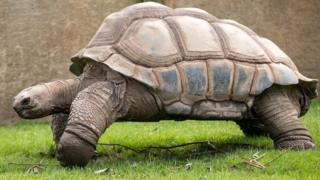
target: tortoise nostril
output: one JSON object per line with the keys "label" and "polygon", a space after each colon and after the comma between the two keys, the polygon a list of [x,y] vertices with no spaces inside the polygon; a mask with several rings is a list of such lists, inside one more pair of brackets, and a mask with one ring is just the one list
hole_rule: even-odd
{"label": "tortoise nostril", "polygon": [[28,98],[24,98],[21,102],[21,105],[28,105],[30,102],[30,97],[26,97]]}
{"label": "tortoise nostril", "polygon": [[18,108],[18,107],[14,106],[13,108],[17,113],[19,109]]}

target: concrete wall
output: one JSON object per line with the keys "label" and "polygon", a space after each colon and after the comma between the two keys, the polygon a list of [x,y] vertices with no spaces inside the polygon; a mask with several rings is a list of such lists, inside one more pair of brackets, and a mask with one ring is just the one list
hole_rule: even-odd
{"label": "concrete wall", "polygon": [[68,70],[70,63],[69,58],[81,48],[85,46],[94,34],[102,21],[108,14],[134,3],[129,0],[121,0],[119,1],[111,0],[15,0],[0,0],[0,84],[0,123],[6,123],[18,119],[11,107],[12,99],[17,92],[24,88],[36,83],[49,81],[55,79],[72,77]]}
{"label": "concrete wall", "polygon": [[[67,78],[72,76],[68,71],[69,57],[78,50],[86,45],[99,26],[105,16],[137,1],[131,0],[60,0],[49,1],[33,0],[22,0],[18,1],[8,0],[0,0],[0,7],[0,123],[9,123],[17,119],[11,108],[12,97],[22,89],[36,83],[62,78]],[[279,45],[296,63],[301,71],[308,76],[320,79],[319,61],[320,53],[320,1],[316,0],[207,0],[200,1],[190,0],[165,0],[164,2],[176,7],[194,6],[204,9],[218,17],[233,19],[251,28],[259,34],[269,38]]]}

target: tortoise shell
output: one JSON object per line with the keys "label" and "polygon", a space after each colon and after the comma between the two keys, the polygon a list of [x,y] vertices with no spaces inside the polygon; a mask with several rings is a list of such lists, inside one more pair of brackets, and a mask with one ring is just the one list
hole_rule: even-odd
{"label": "tortoise shell", "polygon": [[[283,85],[299,84],[310,91],[310,96],[316,96],[316,80],[307,78],[298,72],[297,68],[290,58],[276,45],[271,41],[258,35],[247,27],[231,20],[220,20],[205,11],[195,8],[183,8],[173,9],[157,3],[149,2],[130,6],[112,14],[107,17],[95,35],[86,47],[78,52],[72,59],[73,63],[70,69],[74,74],[78,75],[82,73],[85,63],[89,60],[97,61],[126,76],[134,79],[152,88],[158,93],[168,112],[180,110],[179,114],[188,113],[194,104],[201,101],[221,102],[249,102],[251,98],[262,93],[266,89],[274,84]],[[195,110],[200,109],[200,104]],[[218,106],[224,106],[223,103]]]}

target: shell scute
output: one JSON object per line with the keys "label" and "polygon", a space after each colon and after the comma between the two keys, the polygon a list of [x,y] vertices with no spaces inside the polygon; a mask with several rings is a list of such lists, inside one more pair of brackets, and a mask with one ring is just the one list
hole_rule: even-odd
{"label": "shell scute", "polygon": [[253,79],[255,71],[255,67],[254,66],[246,65],[238,63],[235,63],[234,79],[233,86],[232,95],[232,99],[238,101],[246,101],[249,95]]}
{"label": "shell scute", "polygon": [[243,61],[257,63],[269,63],[270,61],[268,57],[264,51],[256,41],[250,36],[245,32],[239,28],[233,25],[225,23],[213,23],[212,25],[217,29],[220,34],[220,35],[223,40],[226,53],[226,57],[229,59],[236,59],[239,61]]}
{"label": "shell scute", "polygon": [[146,18],[162,18],[168,16],[172,14],[172,9],[166,6],[157,3],[151,2],[144,3],[129,6],[125,8],[120,11],[113,13],[106,17],[99,29],[92,39],[89,43],[87,47],[115,44],[120,38],[129,26],[136,20]]}
{"label": "shell scute", "polygon": [[101,46],[111,45],[117,42],[117,41],[120,37],[128,24],[129,23],[123,13],[119,12],[115,12],[106,17],[97,32],[89,43],[87,47],[87,48]]}
{"label": "shell scute", "polygon": [[155,67],[169,65],[181,60],[182,58],[180,55],[177,44],[174,40],[174,36],[171,31],[166,22],[160,19],[142,19],[134,22],[128,29],[120,41],[115,47],[120,53],[124,55],[137,64],[143,65],[149,67]]}
{"label": "shell scute", "polygon": [[208,81],[207,78],[207,70],[206,63],[203,61],[193,61],[191,62],[183,62],[178,64],[178,68],[179,68],[181,76],[181,80],[183,84],[183,93],[182,91],[181,101],[185,103],[186,104],[192,104],[197,101],[204,99],[206,99],[206,93]]}
{"label": "shell scute", "polygon": [[173,103],[167,106],[165,106],[165,109],[168,114],[175,115],[189,115],[191,113],[192,109],[190,105],[187,105],[180,102],[176,102],[174,103]]}
{"label": "shell scute", "polygon": [[268,65],[264,64],[260,64],[262,65],[257,65],[256,69],[256,73],[255,74],[254,79],[250,93],[252,95],[257,95],[261,94],[264,90],[268,88],[273,84],[274,80],[272,72]]}
{"label": "shell scute", "polygon": [[271,63],[270,66],[274,74],[275,80],[274,84],[275,83],[281,85],[287,85],[294,84],[298,84],[298,79],[296,75],[292,69],[291,69],[287,66],[280,63]]}
{"label": "shell scute", "polygon": [[178,101],[179,100],[181,91],[182,91],[181,86],[181,79],[179,75],[179,73],[176,67],[177,66],[169,66],[171,67],[159,68],[155,68],[154,71],[156,75],[159,82],[159,88],[158,92],[165,104],[168,104],[174,101]]}
{"label": "shell scute", "polygon": [[126,58],[123,56],[119,54],[115,54],[113,55],[105,61],[103,63],[110,67],[112,69],[117,69],[118,72],[127,76],[132,77],[134,74],[135,67],[136,65],[134,64]]}
{"label": "shell scute", "polygon": [[231,93],[232,84],[233,80],[233,76],[234,66],[232,62],[228,60],[208,60],[208,68],[209,88],[208,93],[207,95],[209,99],[215,100],[217,101],[228,100]]}
{"label": "shell scute", "polygon": [[176,16],[172,17],[169,17],[165,19],[171,26],[176,32],[177,37],[179,44],[182,49],[183,56],[185,60],[192,60],[214,58],[220,58],[224,57],[224,55],[219,39],[218,35],[212,27],[208,22],[202,19],[196,18],[189,16]]}
{"label": "shell scute", "polygon": [[269,51],[269,55],[272,61],[276,63],[281,63],[285,64],[294,70],[297,70],[297,68],[288,55],[283,52],[278,46],[268,39],[266,38],[258,37],[259,40],[267,50],[268,53]]}
{"label": "shell scute", "polygon": [[231,119],[239,119],[243,118],[247,111],[247,107],[244,103],[229,101],[216,102],[210,101],[202,101],[199,103],[195,104],[192,113],[195,117],[202,118],[210,118]]}
{"label": "shell scute", "polygon": [[153,72],[153,69],[144,67],[142,66],[136,65],[134,71],[133,78],[139,80],[137,81],[143,82],[147,85],[155,88],[159,86],[159,84],[155,75]]}

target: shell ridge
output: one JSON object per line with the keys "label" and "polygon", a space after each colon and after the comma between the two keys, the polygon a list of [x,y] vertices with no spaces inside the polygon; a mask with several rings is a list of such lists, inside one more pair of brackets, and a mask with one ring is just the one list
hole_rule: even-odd
{"label": "shell ridge", "polygon": [[232,99],[232,97],[234,93],[234,88],[235,84],[234,84],[236,73],[236,67],[237,69],[235,62],[231,61],[233,62],[231,62],[233,66],[232,74],[231,78],[232,76],[231,80],[230,93],[228,97],[230,98],[228,99]]}
{"label": "shell ridge", "polygon": [[268,67],[271,71],[273,78],[273,82],[274,84],[277,80],[277,78],[273,68],[268,64],[267,65]]}
{"label": "shell ridge", "polygon": [[181,84],[181,93],[179,95],[179,99],[182,103],[182,95],[184,91],[185,93],[186,86],[185,88],[186,84],[186,80],[181,69],[178,64],[180,63],[178,63],[174,65],[176,67],[178,74],[178,75],[180,78],[179,80]]}
{"label": "shell ridge", "polygon": [[228,24],[236,27],[247,33],[250,36],[258,35],[255,32],[248,27],[245,26],[233,20],[226,19],[222,19],[217,22],[218,23]]}
{"label": "shell ridge", "polygon": [[210,84],[209,86],[210,82],[209,77],[210,77],[209,72],[209,62],[208,61],[210,60],[206,60],[205,62],[206,66],[206,70],[207,82],[207,86],[205,94],[206,99],[210,99],[209,98]]}
{"label": "shell ridge", "polygon": [[222,58],[226,58],[228,53],[228,43],[226,39],[226,36],[220,27],[215,24],[217,23],[211,23],[211,25],[218,35],[218,38],[220,42],[220,44],[224,53],[224,57]]}
{"label": "shell ridge", "polygon": [[267,64],[259,65],[257,63],[255,72],[254,81],[252,87],[250,91],[250,95],[257,95],[264,91],[266,89],[273,85],[275,80],[272,72],[270,68]]}
{"label": "shell ridge", "polygon": [[186,50],[185,46],[184,37],[182,33],[181,32],[180,27],[176,24],[172,18],[175,16],[173,16],[165,19],[167,23],[174,33],[175,37],[176,40],[182,56],[183,60],[185,60],[186,54]]}
{"label": "shell ridge", "polygon": [[181,100],[180,99],[180,95],[182,91],[181,88],[181,80],[177,67],[173,65],[167,68],[162,67],[158,68],[154,68],[155,74],[159,82],[159,87],[158,92],[161,99],[163,100],[164,104],[169,104],[173,102]]}
{"label": "shell ridge", "polygon": [[173,14],[174,12],[173,16],[190,16],[201,19],[206,20],[208,22],[213,22],[218,21],[218,18],[217,18],[209,13],[201,9],[195,8],[175,8]]}
{"label": "shell ridge", "polygon": [[249,90],[249,94],[252,92],[253,88],[253,87],[255,84],[256,78],[255,78],[257,74],[258,69],[257,71],[257,65],[255,64],[253,65],[254,67],[253,77],[251,81],[251,86]]}
{"label": "shell ridge", "polygon": [[178,99],[181,101],[182,92],[184,91],[185,87],[183,86],[185,86],[182,81],[181,71],[180,70],[177,64],[178,63],[174,64],[177,74],[179,82],[180,80],[180,84],[181,92],[180,91],[179,95]]}

